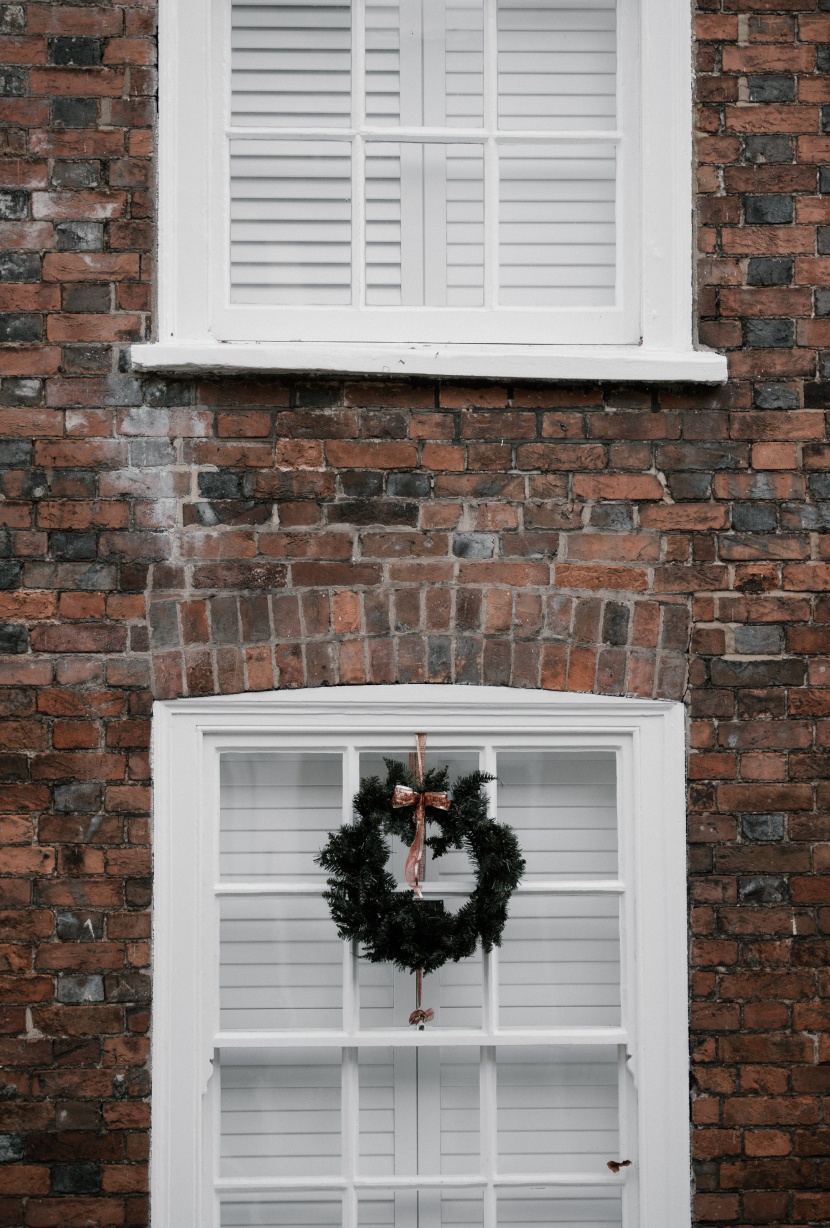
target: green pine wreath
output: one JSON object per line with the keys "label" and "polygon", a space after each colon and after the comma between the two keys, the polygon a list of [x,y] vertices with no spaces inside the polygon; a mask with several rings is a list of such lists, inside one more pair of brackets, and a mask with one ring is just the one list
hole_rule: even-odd
{"label": "green pine wreath", "polygon": [[[500,944],[509,902],[525,868],[518,841],[511,827],[490,819],[484,785],[494,778],[479,771],[459,779],[453,785],[449,812],[426,806],[426,844],[437,858],[452,850],[466,848],[475,866],[475,889],[457,914],[449,913],[440,899],[417,898],[411,890],[396,890],[396,881],[386,868],[390,853],[389,836],[396,835],[408,845],[415,837],[415,805],[393,809],[392,796],[397,784],[417,788],[411,773],[399,762],[386,759],[387,777],[384,784],[377,776],[364,779],[353,802],[358,820],[332,833],[316,860],[330,875],[325,897],[341,938],[360,942],[362,956],[374,963],[391,963],[403,970],[433,972],[449,961],[457,961],[474,954],[479,939],[485,952]],[[428,770],[418,791],[447,792],[449,771],[445,768]],[[439,830],[430,836],[430,824]]]}

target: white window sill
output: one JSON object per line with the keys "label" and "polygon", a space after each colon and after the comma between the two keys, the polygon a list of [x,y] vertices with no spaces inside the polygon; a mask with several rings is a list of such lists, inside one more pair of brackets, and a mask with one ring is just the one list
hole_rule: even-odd
{"label": "white window sill", "polygon": [[132,346],[131,357],[137,372],[160,371],[180,374],[212,372],[221,373],[265,373],[306,372],[476,378],[575,380],[689,381],[720,384],[727,379],[727,358],[713,351],[649,349],[637,346],[541,346],[345,344],[173,341]]}

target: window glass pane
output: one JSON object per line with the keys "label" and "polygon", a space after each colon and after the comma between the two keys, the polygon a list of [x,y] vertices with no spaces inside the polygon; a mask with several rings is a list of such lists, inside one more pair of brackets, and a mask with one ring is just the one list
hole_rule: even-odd
{"label": "window glass pane", "polygon": [[482,306],[483,300],[484,254],[484,163],[482,146],[473,144],[366,143],[366,303],[373,306]]}
{"label": "window glass pane", "polygon": [[527,863],[524,879],[615,879],[618,874],[618,852],[615,760],[612,754],[601,757],[552,752],[500,752],[497,761],[498,789],[498,817],[515,829]]}
{"label": "window glass pane", "polygon": [[255,897],[226,897],[221,899],[220,956],[220,1017],[222,1030],[253,1030],[318,1028],[342,1028],[342,990],[343,948],[324,899],[316,897],[261,898]]}
{"label": "window glass pane", "polygon": [[553,130],[614,129],[616,105],[616,0],[498,0],[498,64],[499,126],[506,130]]}
{"label": "window glass pane", "polygon": [[249,1],[232,4],[231,119],[236,127],[349,126],[351,117],[351,16],[349,0],[311,0],[258,3]]}
{"label": "window glass pane", "polygon": [[220,1174],[224,1177],[302,1177],[339,1175],[341,1164],[341,1051],[294,1049],[269,1052],[267,1062],[243,1053],[223,1054],[221,1065],[221,1115]]}
{"label": "window glass pane", "polygon": [[500,195],[499,239],[500,301],[505,306],[546,306],[550,307],[611,306],[615,300],[616,233],[615,229],[616,149],[611,143],[573,141],[566,144],[519,144],[501,147],[499,155]]}
{"label": "window glass pane", "polygon": [[234,140],[230,142],[231,208],[231,301],[235,303],[285,305],[349,305],[351,301],[351,147],[348,142],[330,141]]}
{"label": "window glass pane", "polygon": [[499,956],[500,1023],[502,1027],[528,1028],[620,1025],[620,959],[618,897],[612,895],[584,896],[513,896]]}
{"label": "window glass pane", "polygon": [[552,1228],[560,1225],[564,1228],[617,1228],[622,1222],[620,1191],[614,1188],[566,1187],[558,1188],[502,1191],[498,1198],[498,1228]]}
{"label": "window glass pane", "polygon": [[479,1052],[478,1048],[360,1049],[359,1062],[360,1108],[359,1166],[362,1176],[471,1175],[480,1172],[479,1103]]}
{"label": "window glass pane", "polygon": [[483,1221],[483,1198],[477,1190],[464,1190],[442,1192],[435,1190],[380,1192],[361,1196],[358,1206],[358,1228],[481,1228]]}
{"label": "window glass pane", "polygon": [[306,1191],[295,1190],[283,1195],[268,1194],[267,1201],[254,1201],[250,1197],[245,1201],[223,1201],[221,1208],[221,1228],[340,1228],[342,1221],[342,1202],[338,1195],[330,1192]]}
{"label": "window glass pane", "polygon": [[[423,978],[422,1006],[434,1009],[435,1018],[428,1027],[456,1027],[477,1028],[481,1026],[482,978],[480,947],[474,956],[458,962],[446,964],[436,972]],[[416,1004],[415,975],[401,971],[388,964],[373,964],[361,958],[358,971],[360,991],[360,1025],[362,1029],[405,1027]],[[449,912],[459,906],[459,897],[449,897],[444,900]]]}
{"label": "window glass pane", "polygon": [[366,0],[366,111],[368,124],[436,127],[440,126],[481,127],[483,120],[483,0]]}
{"label": "window glass pane", "polygon": [[593,1173],[607,1175],[607,1161],[618,1159],[618,1050],[614,1047],[514,1047],[497,1049],[497,1094],[498,1170],[500,1174]]}
{"label": "window glass pane", "polygon": [[328,839],[328,833],[342,825],[342,756],[301,752],[277,754],[222,755],[221,766],[220,874],[224,880],[265,879],[294,880],[325,879],[325,872],[313,861]]}

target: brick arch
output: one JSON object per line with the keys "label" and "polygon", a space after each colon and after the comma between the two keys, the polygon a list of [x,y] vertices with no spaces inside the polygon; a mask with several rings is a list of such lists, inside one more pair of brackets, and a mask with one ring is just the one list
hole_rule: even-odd
{"label": "brick arch", "polygon": [[330,588],[152,594],[149,606],[153,695],[158,699],[300,687],[421,682],[501,685],[681,700],[686,689],[690,612],[687,600],[660,601],[624,591],[611,594],[553,592],[540,588],[470,587],[403,588],[381,585],[366,589]]}

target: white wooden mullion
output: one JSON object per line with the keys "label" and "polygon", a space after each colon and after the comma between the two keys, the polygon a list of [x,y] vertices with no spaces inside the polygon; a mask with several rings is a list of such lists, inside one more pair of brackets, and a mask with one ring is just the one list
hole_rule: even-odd
{"label": "white wooden mullion", "polygon": [[542,1029],[502,1030],[497,1033],[451,1027],[445,1030],[403,1031],[388,1029],[368,1030],[354,1035],[332,1031],[221,1031],[215,1035],[215,1047],[236,1050],[264,1050],[302,1047],[309,1048],[333,1048],[345,1046],[366,1047],[415,1047],[419,1046],[464,1047],[487,1045],[534,1046],[545,1045],[576,1046],[593,1045],[604,1046],[626,1044],[629,1039],[625,1029],[617,1027],[595,1028],[586,1027],[566,1029]]}
{"label": "white wooden mullion", "polygon": [[358,1174],[359,1152],[359,1051],[354,1046],[342,1049],[341,1149],[342,1159],[342,1173],[345,1185],[343,1205],[343,1228],[357,1228],[358,1214],[355,1180]]}
{"label": "white wooden mullion", "polygon": [[[625,884],[619,880],[532,880],[518,886],[515,893],[525,895],[547,894],[570,895],[574,894],[585,895],[624,894]],[[269,883],[217,883],[214,889],[216,894],[222,896],[243,896],[320,895],[323,889],[321,884]],[[423,894],[436,896],[469,894],[475,888],[475,879],[453,879],[421,884]],[[411,889],[405,886],[400,886],[396,889],[403,892]]]}
{"label": "white wooden mullion", "polygon": [[[495,1187],[520,1188],[546,1186],[569,1187],[595,1186],[624,1187],[628,1180],[627,1176],[590,1173],[561,1174],[549,1173],[496,1175],[490,1181],[483,1175],[458,1176],[454,1175],[368,1176],[358,1176],[353,1183],[358,1190],[390,1189],[407,1190],[426,1188],[480,1189],[490,1184]],[[217,1190],[237,1194],[251,1192],[303,1190],[344,1190],[347,1183],[342,1177],[279,1177],[275,1178],[223,1178],[216,1181]]]}
{"label": "white wooden mullion", "polygon": [[496,1051],[493,1046],[483,1046],[480,1050],[480,1129],[482,1174],[486,1182],[483,1193],[483,1228],[496,1228],[496,1197],[493,1182],[497,1167],[497,1150]]}
{"label": "white wooden mullion", "polygon": [[[385,127],[363,124],[350,127],[267,128],[261,127],[248,129],[234,128],[227,129],[227,136],[249,140],[305,139],[312,140],[341,140],[360,135],[385,141],[407,141],[453,143],[481,143],[487,139],[487,130],[481,127],[471,128],[450,125],[445,127],[405,125],[398,127]],[[617,130],[551,130],[533,129],[527,130],[511,129],[492,133],[501,144],[534,142],[548,144],[552,141],[605,142],[620,142],[623,134]]]}
{"label": "white wooden mullion", "polygon": [[497,134],[498,130],[498,19],[497,0],[482,0],[485,6],[484,19],[484,72],[483,76],[484,106],[484,127],[487,134],[484,151],[484,307],[494,309],[498,302],[499,215],[498,156]]}
{"label": "white wooden mullion", "polygon": [[[499,1004],[498,995],[498,948],[494,947],[489,953],[482,952],[483,994],[483,1017],[482,1021],[484,1030],[494,1034],[498,1031]],[[489,816],[492,820],[497,820],[497,755],[495,747],[491,744],[486,744],[480,752],[481,770],[494,778],[486,786]]]}
{"label": "white wooden mullion", "polygon": [[[358,1174],[359,1154],[359,1051],[354,1045],[342,1049],[342,1090],[341,1123],[342,1172],[346,1182],[342,1211],[344,1228],[357,1228],[358,1212],[355,1178]],[[357,943],[344,943],[343,948],[343,1019],[345,1032],[351,1036],[359,1030],[359,980]],[[353,798],[359,787],[359,753],[355,745],[349,745],[343,753],[342,788],[342,815],[344,825],[353,822]]]}
{"label": "white wooden mullion", "polygon": [[[359,979],[359,968],[357,944],[343,942],[344,966],[343,970],[344,1014],[344,1031],[349,1035],[355,1035],[360,1028]],[[349,745],[344,752],[343,761],[343,783],[342,816],[344,825],[351,824],[354,818],[353,807],[353,800],[360,787],[359,750],[353,745]]]}
{"label": "white wooden mullion", "polygon": [[[365,307],[366,291],[365,215],[365,141],[362,131],[365,127],[366,89],[365,50],[365,0],[351,0],[352,23],[351,40],[352,127],[351,142],[352,165],[351,170],[352,198],[351,205],[352,227],[352,305],[359,309]],[[300,139],[308,139],[307,135]]]}

